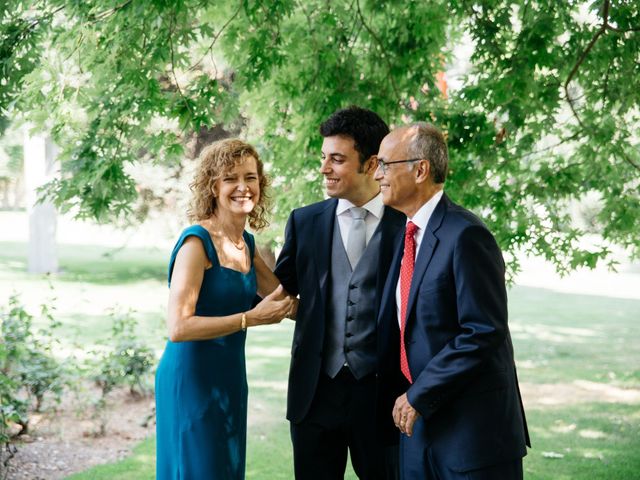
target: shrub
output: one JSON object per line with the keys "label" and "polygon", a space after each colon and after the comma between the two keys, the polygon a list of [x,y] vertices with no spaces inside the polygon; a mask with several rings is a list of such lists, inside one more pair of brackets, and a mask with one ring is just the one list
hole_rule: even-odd
{"label": "shrub", "polygon": [[60,325],[54,319],[51,313],[51,308],[45,305],[41,306],[41,315],[50,322],[48,328],[42,329],[36,335],[33,330],[33,316],[28,313],[20,302],[17,295],[12,295],[9,300],[9,307],[8,312],[2,315],[2,321],[0,328],[2,335],[0,342],[5,353],[0,360],[0,371],[21,386],[35,406],[35,411],[40,411],[46,394],[51,393],[55,402],[59,403],[65,383],[65,372],[61,363],[52,356],[51,351],[55,341],[54,330]]}
{"label": "shrub", "polygon": [[66,383],[65,373],[60,363],[51,356],[38,350],[29,350],[22,361],[16,366],[16,371],[21,381],[23,386],[31,397],[35,400],[35,411],[40,412],[42,407],[45,394],[51,393],[56,403],[59,403]]}
{"label": "shrub", "polygon": [[98,356],[98,371],[93,378],[102,390],[103,396],[107,394],[117,386],[125,384],[129,386],[131,395],[137,394],[144,395],[146,391],[144,380],[150,374],[155,362],[154,352],[136,337],[135,330],[137,323],[129,310],[125,313],[118,313],[114,311],[109,314],[113,317],[112,338],[115,342],[111,347]]}
{"label": "shrub", "polygon": [[124,313],[119,313],[114,310],[109,314],[112,318],[111,341],[102,343],[104,348],[94,352],[94,357],[88,361],[94,372],[92,377],[94,381],[101,389],[101,396],[92,402],[93,410],[92,418],[97,422],[97,427],[92,436],[103,436],[106,432],[107,417],[106,412],[107,403],[106,396],[115,388],[121,385],[128,385],[130,395],[145,395],[147,391],[145,384],[145,380],[150,373],[155,363],[155,356],[152,350],[136,338],[135,331],[137,324],[130,310]]}
{"label": "shrub", "polygon": [[[40,409],[45,393],[53,390],[58,401],[62,392],[60,368],[56,360],[50,356],[50,346],[35,336],[32,329],[33,318],[22,306],[17,295],[12,295],[9,300],[9,307],[0,317],[0,478],[4,478],[8,464],[15,454],[16,448],[10,442],[13,437],[27,432],[29,420],[28,413],[32,398],[36,398],[36,408]],[[50,319],[49,309],[43,309],[46,314]],[[19,430],[12,430],[12,426],[18,426]]]}
{"label": "shrub", "polygon": [[[27,414],[27,403],[18,398],[18,387],[14,381],[5,374],[0,371],[0,478],[4,478],[4,473],[9,462],[14,455],[16,450],[11,444],[12,433],[9,428],[11,424],[19,425],[21,429],[19,433],[26,431],[28,419]],[[4,352],[2,343],[0,343],[0,360]]]}
{"label": "shrub", "polygon": [[6,446],[11,437],[10,424],[20,425],[20,430],[13,435],[19,435],[28,432],[28,410],[35,404],[36,412],[41,409],[44,398],[47,393],[52,393],[55,401],[59,403],[64,387],[64,372],[62,366],[50,353],[54,341],[53,331],[58,325],[53,318],[50,307],[43,306],[41,312],[44,318],[49,320],[49,327],[35,334],[33,330],[33,316],[27,312],[16,294],[12,295],[8,302],[8,307],[0,317],[0,443]]}

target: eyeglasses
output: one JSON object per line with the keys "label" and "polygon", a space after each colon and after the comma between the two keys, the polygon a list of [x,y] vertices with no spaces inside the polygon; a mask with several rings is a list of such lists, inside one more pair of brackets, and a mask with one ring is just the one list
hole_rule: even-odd
{"label": "eyeglasses", "polygon": [[388,170],[389,165],[393,164],[404,163],[416,162],[417,161],[423,160],[423,158],[413,158],[415,159],[411,159],[392,161],[385,161],[381,159],[378,159],[378,166],[382,171],[383,174],[386,174]]}

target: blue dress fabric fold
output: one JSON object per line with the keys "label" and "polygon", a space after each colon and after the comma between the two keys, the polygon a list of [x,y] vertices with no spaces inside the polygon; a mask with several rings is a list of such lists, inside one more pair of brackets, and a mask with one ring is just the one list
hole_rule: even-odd
{"label": "blue dress fabric fold", "polygon": [[[178,342],[168,341],[157,370],[155,383],[157,434],[156,476],[158,480],[173,479],[245,479],[247,412],[247,386],[245,356],[246,331],[239,332],[209,340]],[[201,240],[212,267],[205,271],[197,302],[195,316],[224,316],[246,311],[251,308],[257,289],[255,269],[253,265],[254,237],[245,231],[244,238],[251,257],[251,269],[246,273],[221,266],[209,233],[204,227],[195,224],[183,231],[172,252],[169,264],[169,285],[176,255],[188,237],[195,236]]]}

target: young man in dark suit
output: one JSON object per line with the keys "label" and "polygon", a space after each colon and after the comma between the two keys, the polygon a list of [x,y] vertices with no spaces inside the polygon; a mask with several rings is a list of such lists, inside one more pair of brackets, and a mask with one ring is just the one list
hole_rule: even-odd
{"label": "young man in dark suit", "polygon": [[381,140],[389,132],[386,123],[374,112],[354,106],[336,112],[320,126],[323,138],[321,172],[329,199],[293,211],[287,223],[284,246],[277,262],[275,273],[288,292],[299,297],[292,351],[288,391],[287,417],[291,423],[295,476],[299,479],[343,479],[349,451],[355,473],[362,479],[397,478],[397,446],[384,446],[399,442],[390,414],[395,396],[389,395],[390,389],[380,387],[384,379],[378,360],[383,341],[378,335],[376,322],[380,298],[391,259],[394,243],[399,241],[405,221],[404,215],[382,204],[378,183],[374,179],[377,162],[376,154]]}
{"label": "young man in dark suit", "polygon": [[400,432],[400,466],[402,479],[454,480],[522,479],[522,459],[530,443],[516,375],[512,344],[507,322],[507,300],[504,276],[504,261],[494,237],[475,215],[450,201],[443,191],[448,165],[448,154],[444,136],[434,127],[423,122],[395,130],[383,139],[378,156],[378,167],[375,177],[380,183],[384,204],[395,208],[408,215],[404,237],[396,252],[385,288],[380,313],[380,335],[388,339],[387,363],[395,363],[405,378],[405,391],[397,398],[393,410],[394,421]]}

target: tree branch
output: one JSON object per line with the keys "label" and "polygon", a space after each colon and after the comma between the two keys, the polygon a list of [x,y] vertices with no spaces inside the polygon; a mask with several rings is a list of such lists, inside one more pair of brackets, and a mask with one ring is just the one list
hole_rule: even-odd
{"label": "tree branch", "polygon": [[[351,26],[348,25],[348,21],[343,22],[338,19],[338,24],[344,35],[336,35],[336,41],[344,46],[344,54],[340,55],[337,63],[344,69],[349,71],[351,75],[353,75],[358,62],[350,61],[351,55],[363,25],[356,16]],[[339,92],[344,92],[348,86],[349,77],[345,75],[340,75],[336,89]],[[352,0],[345,10],[351,12],[357,0]],[[338,47],[339,51],[343,49]]]}
{"label": "tree branch", "polygon": [[[580,56],[578,60],[572,69],[564,84],[564,89],[567,101],[572,111],[574,116],[584,131],[585,127],[578,114],[569,95],[568,86],[571,81],[576,74],[579,68],[599,38],[608,31],[613,31],[623,33],[634,31],[640,31],[640,28],[633,28],[624,30],[613,27],[609,25],[609,18],[610,0],[605,0],[603,6],[603,20],[602,24],[589,43]],[[624,149],[619,148],[620,154],[624,160],[637,170],[640,171],[640,165],[628,156]],[[603,98],[607,91],[609,71],[611,67],[610,64],[605,75],[604,83]]]}
{"label": "tree branch", "polygon": [[627,29],[621,29],[607,25],[607,30],[613,31],[619,33],[624,33],[635,32],[640,31],[640,27],[636,27]]}
{"label": "tree branch", "polygon": [[183,93],[176,75],[175,69],[174,58],[173,35],[175,24],[175,12],[173,12],[171,16],[169,34],[169,41],[171,61],[171,70],[178,92],[184,103],[190,113],[192,120],[195,118],[194,114],[189,103],[187,99]]}
{"label": "tree branch", "polygon": [[36,19],[30,24],[26,26],[22,31],[20,31],[16,37],[15,47],[25,38],[27,34],[31,32],[46,18],[51,18],[57,13],[64,9],[64,5],[55,9],[55,10]]}
{"label": "tree branch", "polygon": [[577,139],[584,135],[584,133],[582,130],[578,130],[578,131],[568,137],[562,138],[556,143],[554,144],[526,154],[522,157],[525,159],[530,157],[556,148],[564,144]]}
{"label": "tree branch", "polygon": [[387,65],[391,86],[399,103],[401,100],[401,98],[399,90],[395,82],[395,79],[391,72],[392,66],[386,53],[383,45],[379,38],[367,24],[362,13],[359,0],[356,0],[356,4],[358,16],[359,16],[363,26],[376,42],[382,50],[382,55]]}
{"label": "tree branch", "polygon": [[613,59],[609,62],[603,81],[603,87],[602,98],[603,106],[605,106],[606,99],[608,95],[609,77],[613,63]]}
{"label": "tree branch", "polygon": [[[191,71],[195,69],[204,59],[212,50],[216,42],[223,32],[237,16],[241,10],[243,5],[241,0],[236,10],[233,14],[225,23],[217,33],[215,34],[211,43],[200,60],[191,66],[187,71]],[[217,67],[216,69],[216,75],[217,73]]]}
{"label": "tree branch", "polygon": [[580,56],[578,60],[572,69],[564,84],[565,96],[574,116],[583,130],[585,127],[574,107],[568,91],[568,85],[576,74],[579,68],[584,61],[596,42],[606,31],[608,27],[608,18],[609,14],[610,0],[605,0],[603,7],[603,23],[591,40]]}
{"label": "tree branch", "polygon": [[[65,61],[72,57],[79,49],[84,39],[84,33],[80,33],[80,34],[76,42],[76,44],[72,51],[67,56],[64,60]],[[79,67],[81,72],[83,71],[79,60],[78,65]],[[78,55],[79,59],[80,61],[80,55],[79,57]]]}
{"label": "tree branch", "polygon": [[131,3],[132,0],[126,0],[125,2],[117,6],[103,12],[95,15],[93,21],[90,23],[96,23],[105,19],[111,16]]}
{"label": "tree branch", "polygon": [[321,57],[321,49],[316,41],[316,37],[313,33],[313,26],[311,16],[306,10],[304,6],[303,2],[296,0],[296,3],[300,9],[303,15],[307,19],[308,30],[313,48],[311,51],[316,52],[315,73],[314,78],[317,78],[320,73]]}
{"label": "tree branch", "polygon": [[637,170],[640,171],[640,165],[630,158],[628,155],[621,146],[617,149],[621,152],[620,153],[624,160]]}

